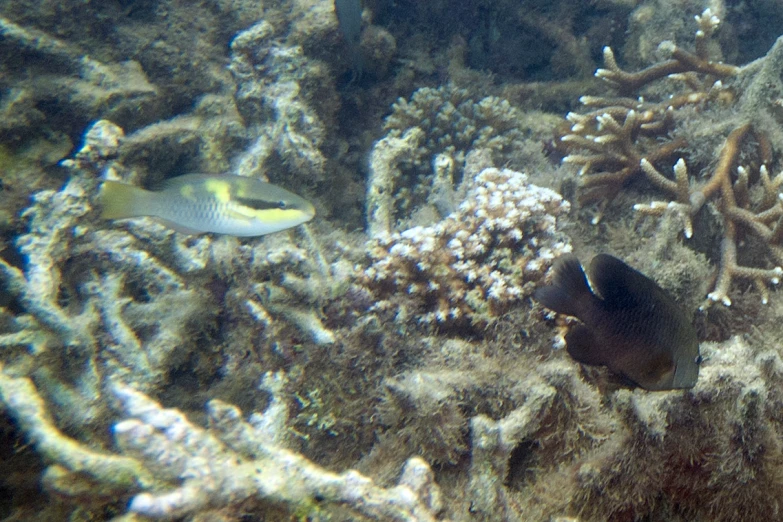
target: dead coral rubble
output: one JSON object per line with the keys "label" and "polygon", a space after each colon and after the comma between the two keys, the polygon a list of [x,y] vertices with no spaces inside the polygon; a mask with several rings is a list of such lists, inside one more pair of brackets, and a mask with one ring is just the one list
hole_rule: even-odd
{"label": "dead coral rubble", "polygon": [[[782,398],[778,384],[783,366],[777,350],[755,349],[737,337],[720,344],[704,344],[705,364],[694,390],[659,393],[622,390],[603,396],[565,365],[553,362],[539,365],[536,370],[542,380],[529,382],[528,400],[497,422],[479,414],[471,422],[471,460],[466,495],[471,502],[472,516],[485,521],[501,519],[606,521],[641,520],[708,520],[718,522],[773,519],[778,516],[783,485],[779,416]],[[527,467],[528,474],[518,481],[513,476]],[[565,426],[573,440],[561,440]],[[547,458],[535,459],[543,453]]]}
{"label": "dead coral rubble", "polygon": [[53,462],[43,479],[50,488],[75,495],[91,487],[92,498],[133,495],[124,520],[174,520],[183,516],[232,510],[252,499],[268,502],[277,502],[306,510],[319,510],[317,506],[331,503],[345,505],[359,515],[375,520],[433,522],[442,508],[441,496],[432,471],[421,458],[407,460],[396,487],[382,488],[354,470],[336,474],[321,468],[285,447],[287,408],[278,395],[285,379],[284,374],[266,374],[262,384],[274,397],[264,415],[252,415],[248,423],[236,407],[217,400],[208,403],[209,429],[195,426],[179,411],[164,408],[142,393],[126,385],[117,383],[110,387],[126,418],[115,425],[113,431],[119,454],[98,451],[67,437],[52,423],[34,386],[29,379],[5,375],[0,366],[0,398],[39,450]]}
{"label": "dead coral rubble", "polygon": [[[61,191],[40,191],[33,196],[33,203],[23,214],[29,229],[17,238],[16,245],[25,260],[21,268],[0,257],[0,280],[19,305],[18,311],[11,307],[0,308],[4,331],[0,336],[0,346],[4,349],[5,373],[33,376],[63,417],[86,429],[104,415],[106,405],[102,398],[105,379],[120,376],[146,392],[162,385],[161,376],[182,357],[182,341],[197,321],[208,321],[208,307],[199,305],[200,291],[188,287],[181,271],[173,269],[156,254],[151,244],[123,230],[93,230],[83,225],[92,211],[90,195],[95,193],[96,181],[86,176],[73,176]],[[120,128],[101,121],[87,133],[85,145],[67,167],[106,166],[106,156],[113,153],[122,135]],[[171,322],[159,322],[163,314],[172,318]]]}
{"label": "dead coral rubble", "polygon": [[239,86],[235,97],[238,110],[251,128],[250,133],[255,141],[240,161],[239,169],[246,175],[265,176],[268,161],[276,155],[293,170],[313,176],[323,176],[326,162],[322,149],[327,138],[326,126],[337,107],[336,91],[324,65],[306,56],[301,46],[281,44],[279,31],[267,21],[262,21],[237,34],[231,42],[232,60],[229,68]]}
{"label": "dead coral rubble", "polygon": [[[62,500],[40,508],[52,519],[62,519],[77,511],[116,512],[133,496],[123,520],[206,516],[215,511],[233,512],[253,503],[259,512],[330,512],[333,507],[375,520],[433,520],[442,507],[431,469],[419,458],[409,460],[396,487],[384,488],[345,465],[342,473],[328,471],[296,452],[286,437],[294,431],[283,401],[292,394],[270,376],[262,390],[250,394],[241,382],[254,381],[267,361],[280,361],[286,343],[298,342],[310,348],[336,343],[335,333],[321,322],[320,305],[339,294],[344,277],[352,273],[352,262],[342,265],[318,251],[318,241],[305,229],[305,243],[295,246],[287,233],[257,243],[219,236],[182,236],[147,218],[118,222],[99,222],[93,206],[101,176],[124,180],[131,174],[116,155],[127,138],[120,128],[107,121],[98,121],[87,131],[83,148],[64,164],[73,174],[62,190],[37,192],[24,216],[30,228],[16,239],[23,259],[18,265],[0,257],[0,280],[13,297],[13,306],[0,306],[0,414],[14,421],[47,465],[43,478],[47,492]],[[234,406],[211,401],[209,429],[189,422],[179,411],[165,410],[146,394],[176,395],[183,370],[198,381],[200,370],[232,396],[232,387],[252,404],[272,398],[264,416],[255,416],[252,428],[260,445],[250,448],[249,439],[237,440],[251,429]],[[216,299],[220,299],[220,314],[229,326],[221,337],[215,334]],[[219,434],[220,427],[242,433]],[[106,436],[114,424],[114,440]]]}

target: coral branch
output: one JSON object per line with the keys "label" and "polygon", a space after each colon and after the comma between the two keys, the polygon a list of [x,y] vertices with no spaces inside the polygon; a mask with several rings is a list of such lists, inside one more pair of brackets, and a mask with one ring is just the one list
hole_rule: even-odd
{"label": "coral branch", "polygon": [[43,400],[39,395],[33,383],[27,378],[12,377],[4,373],[0,364],[0,405],[4,405],[42,455],[70,471],[88,476],[105,488],[126,489],[132,490],[151,485],[153,481],[152,476],[135,460],[131,458],[102,453],[82,445],[61,433],[47,413]]}
{"label": "coral branch", "polygon": [[[165,409],[143,394],[124,385],[116,384],[113,391],[130,418],[115,425],[114,432],[117,444],[127,452],[135,455],[164,479],[178,484],[171,490],[137,494],[130,502],[129,511],[153,518],[170,520],[210,507],[235,505],[252,498],[283,503],[303,509],[314,509],[319,502],[342,504],[367,517],[384,520],[406,522],[433,522],[442,508],[439,491],[430,468],[419,458],[412,458],[404,465],[399,485],[386,489],[375,485],[372,480],[352,470],[337,474],[323,469],[294,452],[270,443],[267,432],[261,431],[242,420],[241,412],[233,406],[213,401],[209,409],[211,422],[216,434],[193,425],[179,411]],[[217,433],[229,434],[230,446],[219,440]]]}

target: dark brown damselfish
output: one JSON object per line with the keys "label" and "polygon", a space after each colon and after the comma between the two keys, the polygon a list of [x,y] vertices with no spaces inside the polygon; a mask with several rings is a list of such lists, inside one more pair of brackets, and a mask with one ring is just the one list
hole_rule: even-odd
{"label": "dark brown damselfish", "polygon": [[687,313],[655,282],[618,259],[601,253],[592,259],[589,269],[589,281],[578,259],[571,254],[556,260],[552,285],[538,289],[534,296],[541,304],[555,312],[575,317],[583,323],[572,326],[566,336],[567,351],[577,361],[584,364],[606,366],[613,372],[648,390],[667,390],[693,387],[697,381],[700,361],[698,339]]}

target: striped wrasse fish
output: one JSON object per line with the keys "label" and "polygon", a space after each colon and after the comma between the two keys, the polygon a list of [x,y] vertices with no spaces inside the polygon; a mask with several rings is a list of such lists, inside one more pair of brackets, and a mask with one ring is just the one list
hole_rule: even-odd
{"label": "striped wrasse fish", "polygon": [[309,221],[316,214],[313,205],[301,197],[280,187],[252,178],[226,174],[190,174],[170,179],[161,191],[153,191],[114,181],[105,181],[102,186],[100,198],[103,206],[102,215],[103,219],[122,219],[146,216],[152,217],[176,231],[188,234],[214,233],[238,236],[259,236],[287,229]]}

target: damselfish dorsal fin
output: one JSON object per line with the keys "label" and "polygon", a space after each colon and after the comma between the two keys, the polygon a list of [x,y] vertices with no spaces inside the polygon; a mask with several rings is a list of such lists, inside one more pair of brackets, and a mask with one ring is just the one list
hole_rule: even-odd
{"label": "damselfish dorsal fin", "polygon": [[603,300],[606,309],[625,309],[650,305],[657,302],[664,303],[670,308],[678,309],[673,299],[651,279],[628,265],[621,260],[607,254],[599,254],[592,259],[589,270],[590,282],[594,290]]}

